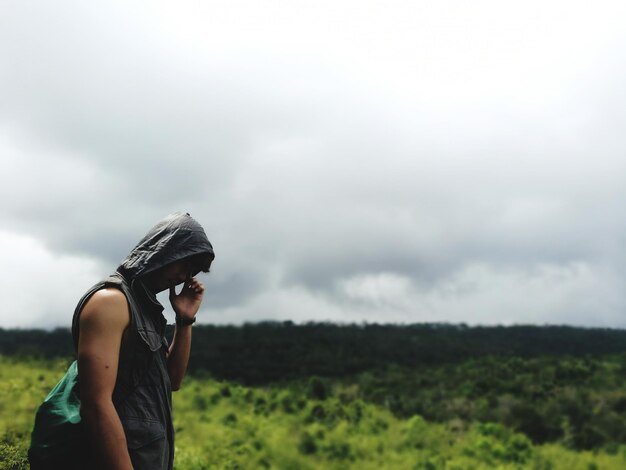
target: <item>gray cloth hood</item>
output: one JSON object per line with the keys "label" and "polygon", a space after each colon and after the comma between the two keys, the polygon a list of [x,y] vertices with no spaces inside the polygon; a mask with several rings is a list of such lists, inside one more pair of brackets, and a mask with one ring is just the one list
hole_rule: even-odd
{"label": "gray cloth hood", "polygon": [[168,264],[195,255],[199,255],[203,262],[199,269],[204,272],[208,271],[210,264],[214,257],[213,248],[200,224],[187,213],[177,212],[167,216],[152,228],[135,247],[117,269],[128,281],[133,280]]}

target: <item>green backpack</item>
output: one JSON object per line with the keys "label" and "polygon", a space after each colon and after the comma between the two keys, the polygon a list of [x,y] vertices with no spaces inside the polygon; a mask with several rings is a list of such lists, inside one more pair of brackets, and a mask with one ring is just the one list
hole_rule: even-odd
{"label": "green backpack", "polygon": [[82,430],[80,411],[80,399],[78,393],[78,374],[77,361],[73,361],[65,375],[50,392],[36,412],[35,424],[31,437],[31,445],[28,452],[29,459],[33,468],[39,463],[64,462],[64,468],[70,468],[74,465],[78,465],[81,451],[85,449]]}

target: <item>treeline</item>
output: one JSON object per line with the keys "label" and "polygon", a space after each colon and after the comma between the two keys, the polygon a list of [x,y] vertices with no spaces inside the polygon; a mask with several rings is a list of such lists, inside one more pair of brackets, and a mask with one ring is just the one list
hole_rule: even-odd
{"label": "treeline", "polygon": [[[341,377],[392,365],[408,367],[448,364],[488,356],[529,357],[556,356],[596,356],[626,352],[626,330],[577,328],[564,326],[469,327],[465,325],[431,324],[398,325],[380,324],[343,325],[328,323],[296,324],[288,322],[266,322],[236,326],[201,325],[194,327],[194,341],[188,370],[196,375],[206,373],[217,377],[252,385],[311,376]],[[41,330],[0,330],[0,354],[49,358],[70,356],[74,354],[69,330],[59,329],[49,332]]]}

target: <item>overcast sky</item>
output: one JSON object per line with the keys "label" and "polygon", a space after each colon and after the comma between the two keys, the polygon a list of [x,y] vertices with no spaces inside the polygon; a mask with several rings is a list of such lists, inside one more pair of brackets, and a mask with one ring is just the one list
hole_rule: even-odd
{"label": "overcast sky", "polygon": [[208,289],[199,322],[226,323],[265,320],[364,322],[464,322],[470,324],[560,324],[626,328],[626,53],[626,2],[528,1],[215,1],[4,1],[0,2],[0,327],[69,326],[76,302],[87,288],[114,269],[146,231],[169,212],[188,211],[203,225],[217,253],[211,274],[202,276]]}

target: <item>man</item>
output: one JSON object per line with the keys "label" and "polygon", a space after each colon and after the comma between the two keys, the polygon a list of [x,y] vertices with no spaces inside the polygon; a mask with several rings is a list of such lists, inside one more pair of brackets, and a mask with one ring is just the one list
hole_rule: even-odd
{"label": "man", "polygon": [[[72,333],[77,354],[80,412],[89,450],[85,468],[152,470],[172,469],[174,454],[174,434],[171,411],[171,391],[179,388],[185,374],[190,352],[193,323],[203,297],[204,287],[194,276],[201,271],[208,272],[214,257],[213,248],[201,226],[187,213],[175,213],[167,217],[151,229],[110,277],[92,287],[79,302],[73,317]],[[166,323],[162,305],[157,301],[156,293],[169,289],[169,300],[176,316],[176,325],[172,342],[168,345],[164,335]],[[174,287],[180,284],[184,285],[178,294]]]}

